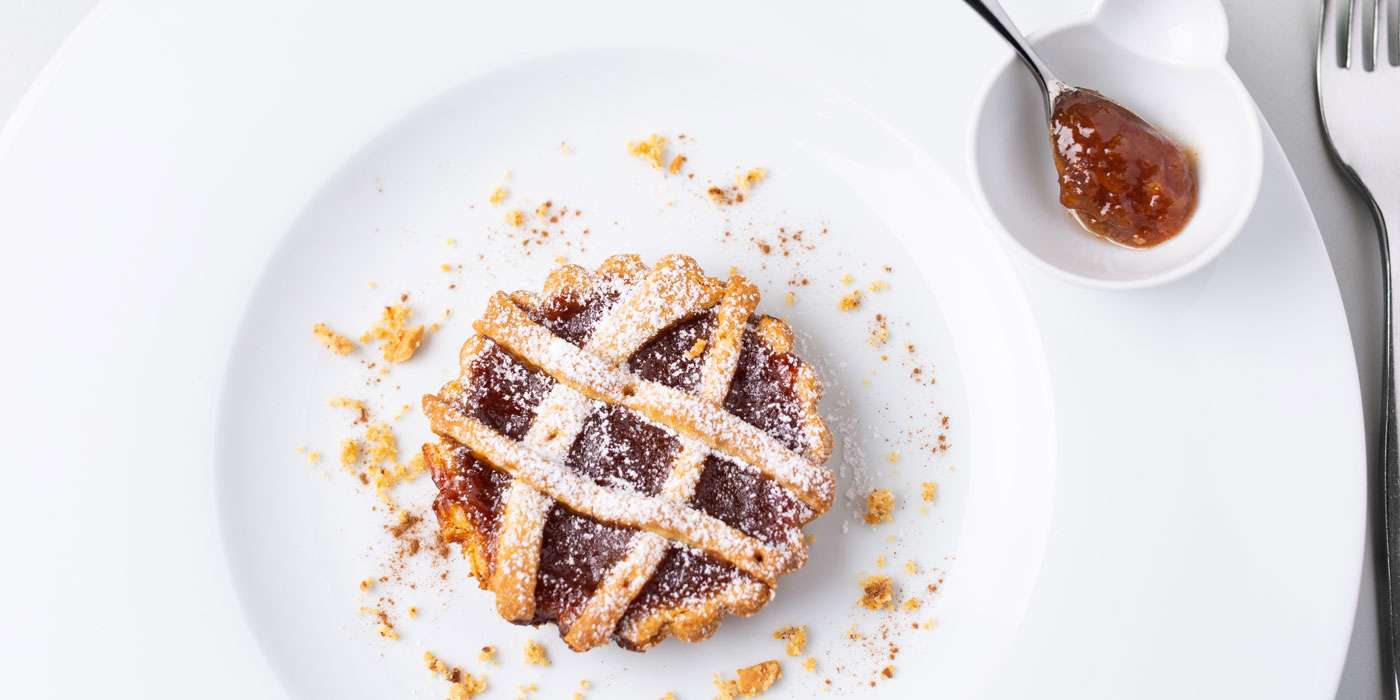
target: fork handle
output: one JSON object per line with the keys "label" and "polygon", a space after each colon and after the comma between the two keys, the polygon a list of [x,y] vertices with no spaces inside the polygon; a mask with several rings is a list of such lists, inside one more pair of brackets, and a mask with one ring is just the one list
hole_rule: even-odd
{"label": "fork handle", "polygon": [[1397,291],[1394,278],[1400,271],[1400,247],[1392,246],[1388,238],[1387,222],[1400,222],[1400,176],[1391,173],[1379,178],[1368,178],[1374,189],[1362,186],[1376,222],[1378,238],[1382,247],[1382,277],[1384,288],[1384,353],[1382,377],[1384,386],[1379,499],[1382,536],[1379,571],[1382,596],[1383,663],[1388,697],[1400,700],[1400,414],[1397,410],[1396,350],[1400,325],[1397,321]]}

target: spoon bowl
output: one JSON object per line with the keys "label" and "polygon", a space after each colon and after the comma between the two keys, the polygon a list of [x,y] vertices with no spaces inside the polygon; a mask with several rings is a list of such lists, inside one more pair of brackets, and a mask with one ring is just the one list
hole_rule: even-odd
{"label": "spoon bowl", "polygon": [[1010,57],[994,74],[977,103],[969,143],[972,190],[994,228],[1038,266],[1062,278],[1093,287],[1109,289],[1143,288],[1176,280],[1206,266],[1235,238],[1252,210],[1262,176],[1262,135],[1254,103],[1225,60],[1225,17],[1214,0],[1152,3],[1141,0],[1107,0],[1086,20],[1031,35],[1030,42],[1061,81],[1100,91],[1177,140],[1195,159],[1199,203],[1193,216],[1178,236],[1147,250],[1115,246],[1087,232],[1061,205],[1045,122],[1041,88],[1016,58]]}

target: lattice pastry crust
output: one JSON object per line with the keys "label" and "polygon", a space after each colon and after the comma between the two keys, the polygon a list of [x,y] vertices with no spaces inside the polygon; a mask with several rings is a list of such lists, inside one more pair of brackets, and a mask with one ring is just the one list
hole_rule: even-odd
{"label": "lattice pastry crust", "polygon": [[803,525],[830,509],[834,479],[823,463],[832,451],[831,435],[816,410],[822,387],[812,368],[791,354],[791,330],[779,319],[754,314],[759,291],[744,278],[711,279],[687,256],[667,256],[648,269],[637,256],[614,256],[592,272],[569,264],[550,273],[542,293],[496,293],[461,351],[461,375],[422,402],[439,442],[423,445],[440,493],[434,506],[445,538],[461,543],[481,586],[494,592],[499,614],[519,624],[557,623],[566,642],[579,652],[614,640],[626,648],[644,650],[668,636],[696,642],[712,636],[724,614],[752,615],[772,598],[778,576],[800,569],[807,557]]}

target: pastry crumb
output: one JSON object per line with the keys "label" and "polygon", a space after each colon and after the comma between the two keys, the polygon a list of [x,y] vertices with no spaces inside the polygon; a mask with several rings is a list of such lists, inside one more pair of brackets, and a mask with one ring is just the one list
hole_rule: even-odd
{"label": "pastry crumb", "polygon": [[545,648],[541,645],[532,640],[527,640],[524,648],[526,665],[537,665],[546,667],[550,665]]}
{"label": "pastry crumb", "polygon": [[865,523],[874,525],[883,523],[892,522],[892,513],[895,501],[892,491],[888,489],[873,489],[867,498],[866,511],[863,517]]}
{"label": "pastry crumb", "polygon": [[852,276],[848,272],[839,280],[844,285],[848,285],[852,284],[853,280]]}
{"label": "pastry crumb", "polygon": [[889,289],[888,283],[882,280],[878,280],[867,285],[870,292],[875,292],[883,291]]}
{"label": "pastry crumb", "polygon": [[382,346],[382,353],[385,360],[392,363],[400,363],[411,359],[419,346],[425,332],[425,328],[422,324],[411,328],[397,330]]}
{"label": "pastry crumb", "polygon": [[468,700],[486,690],[486,681],[484,676],[473,676],[468,673],[458,673],[459,680],[450,686],[448,700]]}
{"label": "pastry crumb", "polygon": [[875,576],[865,576],[860,579],[859,583],[863,591],[863,595],[858,602],[861,607],[871,610],[880,610],[890,605],[894,597],[894,587],[889,576],[879,575]]}
{"label": "pastry crumb", "polygon": [[[876,347],[885,345],[889,338],[889,332],[887,326],[886,320],[883,314],[876,314],[874,324],[872,328],[871,334],[867,340],[868,344]],[[882,356],[882,360],[887,359],[886,356]]]}
{"label": "pastry crumb", "polygon": [[767,174],[765,170],[761,167],[756,167],[751,169],[746,173],[738,177],[738,184],[746,192],[750,189],[752,185],[766,178]]}
{"label": "pastry crumb", "polygon": [[775,660],[769,660],[756,665],[738,670],[737,689],[744,697],[754,697],[768,690],[781,676],[781,668],[779,662]]}
{"label": "pastry crumb", "polygon": [[425,330],[423,326],[406,327],[406,322],[414,313],[410,307],[400,304],[394,304],[385,307],[380,319],[375,326],[362,335],[361,342],[367,343],[375,339],[382,340],[381,353],[386,361],[392,363],[404,362],[412,357],[421,342]]}
{"label": "pastry crumb", "polygon": [[627,150],[629,154],[648,162],[654,169],[663,169],[662,159],[664,154],[666,139],[655,134],[651,134],[647,139],[627,143]]}
{"label": "pastry crumb", "polygon": [[685,354],[686,359],[693,359],[702,354],[708,342],[703,338],[699,338]]}
{"label": "pastry crumb", "polygon": [[359,442],[352,438],[346,438],[341,441],[339,460],[341,465],[348,470],[359,460],[360,450]]}
{"label": "pastry crumb", "polygon": [[434,673],[440,673],[444,674],[448,672],[448,667],[430,651],[425,651],[423,657],[426,667]]}
{"label": "pastry crumb", "polygon": [[784,300],[787,306],[793,306],[795,299],[795,293],[790,291],[785,294]]}
{"label": "pastry crumb", "polygon": [[393,626],[387,614],[384,610],[377,608],[368,608],[362,606],[356,613],[357,615],[369,613],[379,620],[376,629],[380,636],[388,639],[395,640],[400,639],[399,635]]}
{"label": "pastry crumb", "polygon": [[909,598],[904,603],[902,607],[904,611],[913,611],[919,609],[923,602],[918,598]]}
{"label": "pastry crumb", "polygon": [[483,646],[478,655],[479,662],[484,663],[490,662],[499,664],[495,660],[496,650],[494,646]]}
{"label": "pastry crumb", "polygon": [[671,162],[668,169],[671,174],[679,174],[681,169],[687,158],[683,155],[677,155]]}
{"label": "pastry crumb", "polygon": [[507,198],[507,191],[502,187],[499,186],[494,189],[489,198],[489,203],[494,206],[499,204]]}
{"label": "pastry crumb", "polygon": [[807,640],[807,625],[797,626],[789,625],[773,633],[774,639],[786,640],[786,653],[790,656],[798,656],[802,654]]}
{"label": "pastry crumb", "polygon": [[365,422],[368,417],[368,412],[362,401],[341,396],[331,397],[329,403],[330,407],[337,408],[346,408],[351,410],[356,415],[355,423]]}
{"label": "pastry crumb", "polygon": [[524,214],[518,209],[512,209],[505,214],[504,221],[509,225],[519,227],[523,226],[524,220]]}
{"label": "pastry crumb", "polygon": [[861,294],[860,290],[855,290],[840,299],[838,306],[839,310],[848,312],[859,308],[861,301]]}
{"label": "pastry crumb", "polygon": [[348,338],[331,330],[323,323],[318,323],[313,326],[313,333],[322,343],[336,355],[347,355],[355,349],[354,343]]}
{"label": "pastry crumb", "polygon": [[816,661],[814,657],[809,657],[802,662],[803,669],[809,672],[815,672],[817,665]]}
{"label": "pastry crumb", "polygon": [[937,483],[933,482],[923,482],[922,485],[921,497],[924,502],[933,502],[937,497]]}
{"label": "pastry crumb", "polygon": [[882,669],[881,674],[884,678],[889,679],[893,678],[894,674],[894,668],[891,664],[891,666],[887,666]]}
{"label": "pastry crumb", "polygon": [[884,555],[882,554],[877,556],[876,565],[879,568],[884,568],[886,564]]}
{"label": "pastry crumb", "polygon": [[912,574],[917,573],[917,568],[915,560],[911,559],[905,563],[904,569],[907,573]]}
{"label": "pastry crumb", "polygon": [[389,460],[396,460],[398,455],[397,442],[389,426],[382,422],[370,425],[366,430],[365,439],[369,446],[368,458],[371,463],[376,464]]}

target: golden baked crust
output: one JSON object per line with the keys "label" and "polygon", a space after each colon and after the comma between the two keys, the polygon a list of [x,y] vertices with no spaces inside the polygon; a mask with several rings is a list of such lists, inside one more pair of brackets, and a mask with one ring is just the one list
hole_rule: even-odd
{"label": "golden baked crust", "polygon": [[822,387],[811,367],[792,356],[792,331],[780,320],[754,314],[758,289],[737,274],[725,282],[707,277],[688,256],[668,256],[649,269],[635,256],[614,256],[592,272],[570,264],[552,271],[541,293],[495,294],[461,353],[461,376],[423,399],[423,409],[440,441],[423,447],[440,492],[435,506],[444,538],[461,543],[481,586],[495,592],[499,614],[522,625],[556,621],[568,646],[580,651],[614,641],[641,651],[669,636],[695,642],[711,636],[725,614],[753,614],[772,597],[777,577],[802,567],[807,555],[802,526],[830,508],[834,492],[832,473],[822,465],[832,450],[831,435],[816,410]]}

